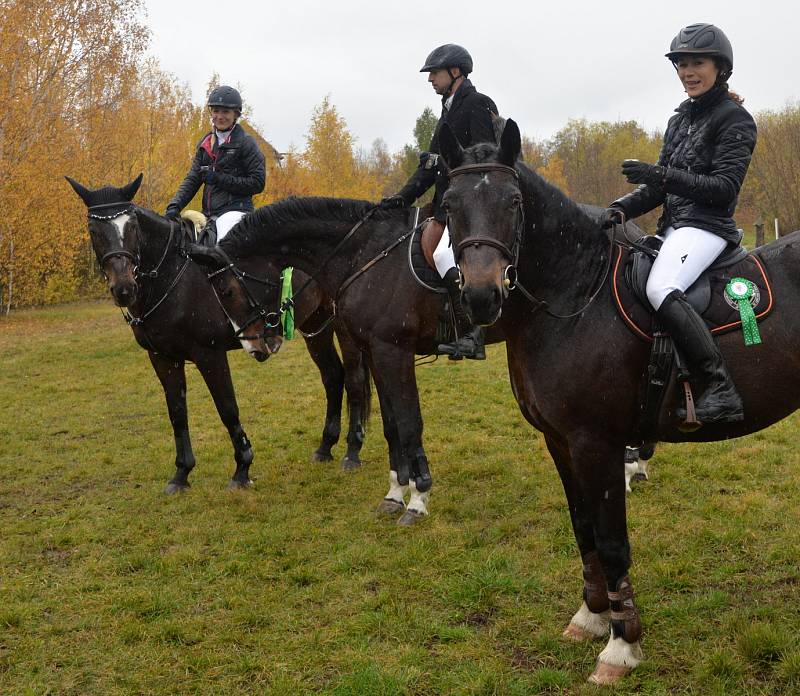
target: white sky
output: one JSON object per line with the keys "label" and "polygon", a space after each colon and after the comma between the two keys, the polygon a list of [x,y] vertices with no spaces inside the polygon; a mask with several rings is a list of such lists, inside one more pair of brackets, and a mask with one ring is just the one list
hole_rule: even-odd
{"label": "white sky", "polygon": [[165,69],[191,88],[194,101],[201,102],[210,76],[216,70],[223,83],[239,84],[262,134],[280,151],[303,146],[313,109],[328,94],[360,146],[368,149],[375,138],[383,137],[392,152],[411,142],[415,119],[427,105],[439,116],[441,103],[419,70],[430,50],[443,43],[459,43],[469,50],[476,65],[471,78],[477,89],[493,98],[503,116],[515,118],[524,134],[540,139],[551,136],[572,118],[599,120],[635,120],[649,130],[663,129],[671,112],[684,97],[673,68],[663,55],[680,27],[695,22],[714,22],[726,32],[734,47],[735,67],[730,87],[743,95],[751,112],[778,108],[800,100],[800,6],[797,0],[630,1],[551,0],[547,2],[496,0],[402,0],[388,3],[375,0],[274,0],[227,2],[204,0],[145,0],[152,35],[151,52]]}

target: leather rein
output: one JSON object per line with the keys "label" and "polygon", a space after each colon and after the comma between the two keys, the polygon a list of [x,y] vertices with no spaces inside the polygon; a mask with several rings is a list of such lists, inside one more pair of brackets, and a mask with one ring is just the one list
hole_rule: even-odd
{"label": "leather rein", "polygon": [[[454,255],[457,265],[463,250],[467,247],[489,246],[498,249],[511,263],[503,270],[503,287],[509,291],[516,289],[528,300],[540,308],[553,318],[568,319],[582,314],[594,301],[606,283],[611,269],[615,234],[609,234],[608,260],[600,282],[581,308],[568,314],[559,314],[550,309],[547,302],[536,297],[521,284],[518,277],[517,268],[524,229],[524,210],[522,201],[520,201],[514,241],[511,247],[499,240],[483,235],[476,235],[467,237],[457,244],[454,250]],[[449,173],[450,179],[461,175],[496,171],[512,175],[519,183],[519,173],[512,167],[497,163],[478,163],[465,165],[452,169]],[[626,221],[622,219],[623,233],[627,239]]]}

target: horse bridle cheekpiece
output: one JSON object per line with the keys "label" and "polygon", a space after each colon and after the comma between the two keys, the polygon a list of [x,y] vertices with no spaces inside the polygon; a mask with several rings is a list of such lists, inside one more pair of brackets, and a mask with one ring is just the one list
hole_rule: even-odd
{"label": "horse bridle cheekpiece", "polygon": [[[454,249],[454,256],[457,265],[464,248],[469,247],[490,246],[497,249],[507,258],[510,263],[503,271],[503,284],[506,289],[513,289],[517,278],[517,267],[524,228],[524,209],[520,200],[514,239],[511,247],[499,240],[485,235],[475,235],[464,238]],[[492,172],[494,171],[509,174],[519,181],[519,173],[512,167],[498,163],[479,163],[463,165],[450,170],[449,175],[450,179],[467,174]]]}

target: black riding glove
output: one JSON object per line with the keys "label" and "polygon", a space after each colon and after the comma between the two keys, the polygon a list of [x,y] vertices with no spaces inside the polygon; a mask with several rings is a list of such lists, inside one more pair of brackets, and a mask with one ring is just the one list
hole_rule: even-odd
{"label": "black riding glove", "polygon": [[404,198],[398,194],[388,197],[383,198],[380,202],[379,205],[380,208],[386,210],[406,207],[407,204]]}
{"label": "black riding glove", "polygon": [[600,214],[599,221],[602,229],[608,229],[617,224],[622,224],[625,219],[625,213],[621,208],[613,206],[603,210]]}
{"label": "black riding glove", "polygon": [[627,178],[628,182],[636,184],[645,184],[653,186],[663,186],[666,171],[665,167],[644,163],[634,159],[625,159],[622,165],[622,173]]}
{"label": "black riding glove", "polygon": [[180,216],[180,209],[176,206],[168,206],[165,212],[164,217],[169,220],[177,220]]}

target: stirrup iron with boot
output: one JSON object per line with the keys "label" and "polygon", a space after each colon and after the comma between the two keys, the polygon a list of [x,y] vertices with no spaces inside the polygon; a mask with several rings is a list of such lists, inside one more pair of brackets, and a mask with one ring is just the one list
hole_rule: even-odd
{"label": "stirrup iron with boot", "polygon": [[459,285],[459,273],[457,268],[453,267],[447,271],[443,279],[446,288],[447,288],[455,320],[456,340],[451,343],[438,345],[438,353],[447,354],[450,360],[460,360],[464,358],[479,360],[484,360],[486,356],[484,346],[484,332],[482,327],[472,324],[461,303],[461,289]]}
{"label": "stirrup iron with boot", "polygon": [[[694,401],[697,420],[702,423],[727,422],[741,421],[744,417],[743,406],[741,399],[726,368],[723,357],[703,319],[699,316],[681,291],[675,289],[664,300],[656,313],[660,323],[668,331],[679,350],[686,360],[691,375],[706,384],[702,395]],[[686,415],[685,409],[677,409],[678,418],[685,419]]]}

